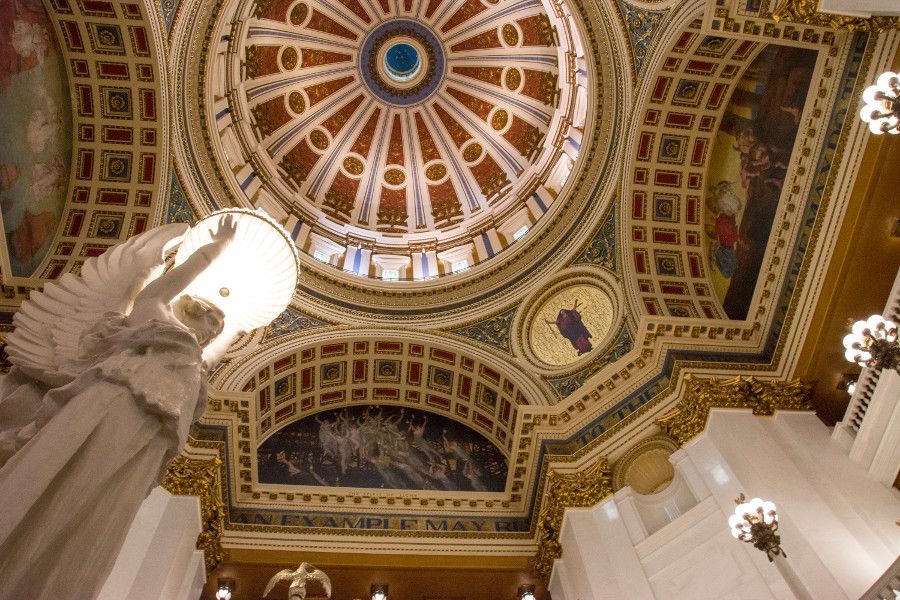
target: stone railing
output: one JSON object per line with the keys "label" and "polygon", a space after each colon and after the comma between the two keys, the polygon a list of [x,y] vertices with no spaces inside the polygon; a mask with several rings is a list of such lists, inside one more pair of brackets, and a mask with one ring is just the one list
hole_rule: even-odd
{"label": "stone railing", "polygon": [[[856,388],[851,398],[843,420],[836,427],[835,437],[846,433],[853,437],[857,435],[870,406],[879,377],[879,372],[864,368],[857,381]],[[900,321],[900,271],[898,271],[890,294],[882,315],[886,319],[896,322]],[[845,432],[838,433],[837,428],[844,428]],[[859,315],[859,318],[864,318],[868,315]]]}
{"label": "stone railing", "polygon": [[893,600],[900,596],[900,556],[888,569],[859,600]]}
{"label": "stone railing", "polygon": [[[846,449],[851,459],[859,463],[886,486],[893,486],[900,462],[900,375],[892,369],[881,370],[863,369],[843,420],[835,426],[832,437]],[[882,316],[895,322],[900,321],[900,273],[898,273]]]}

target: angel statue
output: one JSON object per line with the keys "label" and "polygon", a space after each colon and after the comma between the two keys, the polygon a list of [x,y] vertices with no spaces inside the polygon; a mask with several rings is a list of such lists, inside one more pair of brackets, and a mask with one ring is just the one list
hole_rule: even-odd
{"label": "angel statue", "polygon": [[[172,456],[182,448],[190,426],[205,406],[207,368],[219,358],[203,349],[228,347],[220,339],[230,317],[215,299],[184,294],[198,277],[219,262],[242,234],[241,211],[232,210],[225,216],[208,217],[192,230],[184,224],[165,225],[132,238],[83,264],[80,275],[67,274],[31,295],[14,317],[15,330],[8,336],[6,350],[13,367],[0,381],[0,598],[35,600],[61,596],[83,599],[96,597],[113,565],[134,515]],[[166,255],[193,238],[193,251],[166,272]],[[205,221],[204,245],[196,244],[195,233]]]}
{"label": "angel statue", "polygon": [[287,580],[291,582],[289,590],[288,600],[305,600],[306,596],[306,583],[311,579],[319,581],[323,587],[328,598],[331,598],[331,582],[329,578],[326,574],[309,563],[303,562],[296,570],[286,569],[280,571],[271,578],[266,587],[263,596],[264,598],[268,595],[278,582]]}

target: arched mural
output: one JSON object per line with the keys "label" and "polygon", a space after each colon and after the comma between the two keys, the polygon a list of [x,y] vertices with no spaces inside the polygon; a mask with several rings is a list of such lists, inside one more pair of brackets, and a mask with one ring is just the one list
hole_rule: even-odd
{"label": "arched mural", "polygon": [[0,0],[0,130],[3,134],[0,150],[0,202],[4,235],[12,275],[26,277],[32,274],[46,254],[58,224],[66,196],[72,143],[71,123],[72,119],[65,65],[49,16],[40,0]]}
{"label": "arched mural", "polygon": [[257,450],[259,483],[368,488],[494,492],[504,491],[508,463],[498,448],[483,436],[462,424],[437,414],[405,407],[368,405],[325,411],[293,422],[269,437]]}
{"label": "arched mural", "polygon": [[710,187],[706,201],[706,233],[708,237],[713,287],[728,317],[732,319],[746,319],[764,256],[806,99],[817,54],[811,50],[769,44],[757,57],[745,73],[731,99],[717,134],[709,172]]}

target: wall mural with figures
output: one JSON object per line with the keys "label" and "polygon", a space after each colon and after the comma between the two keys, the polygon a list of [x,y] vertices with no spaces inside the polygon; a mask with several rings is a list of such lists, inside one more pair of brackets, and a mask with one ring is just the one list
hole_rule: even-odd
{"label": "wall mural with figures", "polygon": [[757,57],[747,70],[732,96],[717,136],[709,170],[705,226],[709,247],[713,285],[727,315],[732,319],[746,319],[777,209],[817,56],[817,51],[769,45]]}
{"label": "wall mural with figures", "polygon": [[48,15],[40,0],[0,0],[0,129],[4,134],[0,150],[0,203],[3,226],[12,274],[18,276],[30,276],[47,253],[63,207],[67,190],[72,141],[71,126],[72,117],[64,62]]}
{"label": "wall mural with figures", "polygon": [[257,450],[259,483],[370,488],[497,492],[504,491],[507,472],[507,460],[497,447],[477,432],[454,420],[429,412],[408,408],[369,405],[321,412],[291,423],[268,438]]}

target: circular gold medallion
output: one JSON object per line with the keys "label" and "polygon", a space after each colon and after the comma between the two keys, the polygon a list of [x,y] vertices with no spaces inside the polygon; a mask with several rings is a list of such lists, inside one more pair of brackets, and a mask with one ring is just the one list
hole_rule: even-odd
{"label": "circular gold medallion", "polygon": [[351,175],[359,175],[363,173],[364,167],[363,163],[358,158],[350,156],[344,159],[343,164],[344,169]]}
{"label": "circular gold medallion", "polygon": [[596,286],[588,284],[577,284],[558,291],[546,300],[533,317],[529,329],[528,341],[533,352],[541,361],[554,366],[563,366],[576,362],[602,342],[611,329],[614,310],[611,297],[603,290]]}
{"label": "circular gold medallion", "polygon": [[506,110],[501,109],[496,111],[493,116],[491,120],[491,124],[494,130],[498,131],[503,129],[506,125],[508,121],[509,116]]}
{"label": "circular gold medallion", "polygon": [[300,92],[290,92],[290,94],[288,97],[288,103],[290,108],[293,112],[298,114],[302,113],[305,109],[305,102],[303,96]]}
{"label": "circular gold medallion", "polygon": [[505,77],[505,83],[507,88],[512,91],[516,90],[519,86],[521,82],[522,78],[521,72],[517,69],[512,68],[507,71]]}
{"label": "circular gold medallion", "polygon": [[290,18],[290,22],[294,25],[298,26],[303,24],[306,18],[308,11],[308,7],[304,4],[299,4],[291,10]]}
{"label": "circular gold medallion", "polygon": [[405,180],[405,175],[403,171],[395,168],[391,168],[384,172],[384,180],[389,184],[394,185],[398,185],[402,184]]}
{"label": "circular gold medallion", "polygon": [[284,70],[292,70],[298,65],[298,54],[295,48],[291,47],[287,47],[282,53],[281,58],[281,65]]}
{"label": "circular gold medallion", "polygon": [[463,157],[466,162],[473,162],[479,158],[482,153],[482,149],[481,145],[477,143],[473,143],[466,147],[463,152]]}
{"label": "circular gold medallion", "polygon": [[316,129],[311,132],[310,136],[310,140],[312,144],[316,149],[321,150],[325,150],[329,144],[327,135],[321,129]]}
{"label": "circular gold medallion", "polygon": [[518,31],[514,25],[510,24],[505,24],[502,28],[501,32],[504,40],[506,44],[510,46],[514,46],[518,44],[519,40],[519,35]]}
{"label": "circular gold medallion", "polygon": [[438,163],[432,165],[427,168],[425,174],[427,179],[431,181],[436,181],[442,179],[446,175],[447,171],[446,166],[442,164]]}

